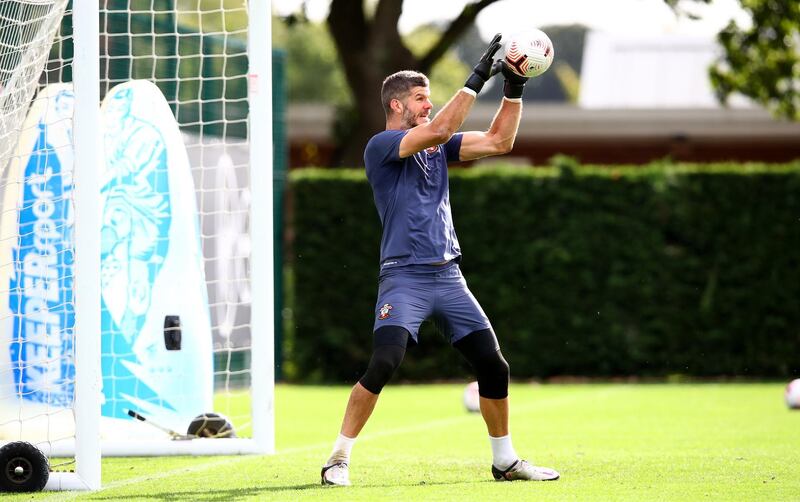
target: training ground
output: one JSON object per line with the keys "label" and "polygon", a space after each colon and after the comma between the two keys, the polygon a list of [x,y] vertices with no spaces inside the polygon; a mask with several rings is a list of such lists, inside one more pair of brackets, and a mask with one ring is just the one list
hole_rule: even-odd
{"label": "training ground", "polygon": [[[103,459],[103,490],[93,493],[71,492],[3,495],[3,500],[113,500],[178,501],[307,500],[486,501],[490,500],[583,501],[694,501],[705,500],[758,501],[800,500],[800,410],[790,411],[783,405],[783,383],[655,384],[516,384],[511,385],[512,435],[517,453],[533,462],[559,470],[563,478],[555,482],[495,482],[490,475],[490,449],[481,417],[464,411],[461,399],[464,384],[430,385],[388,385],[373,416],[356,443],[351,460],[351,487],[320,487],[318,474],[337,434],[350,388],[279,385],[276,390],[277,454],[269,456],[126,458]],[[239,435],[249,433],[244,425]]]}

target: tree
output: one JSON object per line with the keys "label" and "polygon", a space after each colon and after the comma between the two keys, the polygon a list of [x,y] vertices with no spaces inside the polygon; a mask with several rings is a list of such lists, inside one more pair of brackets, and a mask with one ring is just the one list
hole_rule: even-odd
{"label": "tree", "polygon": [[322,103],[330,104],[339,109],[353,106],[349,88],[342,71],[340,59],[329,33],[324,25],[303,20],[302,22],[280,22],[273,19],[273,46],[285,50],[287,58],[286,75],[289,102]]}
{"label": "tree", "polygon": [[733,21],[719,33],[718,40],[726,53],[710,70],[711,80],[721,101],[725,102],[732,93],[738,92],[751,98],[773,111],[776,115],[796,121],[800,119],[800,2],[796,0],[745,0],[741,4],[752,16],[752,28],[741,28]]}
{"label": "tree", "polygon": [[[732,20],[716,37],[725,52],[709,70],[710,79],[720,101],[725,104],[731,95],[738,92],[769,109],[777,116],[796,121],[800,120],[800,2],[796,0],[740,0],[741,7],[750,14],[752,22],[750,28],[741,28]],[[679,5],[679,0],[664,0],[677,14],[693,16]],[[710,3],[711,0],[694,0],[695,2]]]}

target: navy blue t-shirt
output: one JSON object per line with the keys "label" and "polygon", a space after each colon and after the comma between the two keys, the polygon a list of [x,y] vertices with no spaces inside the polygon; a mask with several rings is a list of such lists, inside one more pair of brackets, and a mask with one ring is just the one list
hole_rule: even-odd
{"label": "navy blue t-shirt", "polygon": [[380,260],[381,270],[391,267],[415,264],[434,264],[458,258],[461,254],[453,223],[449,199],[447,161],[458,161],[462,135],[457,133],[446,143],[401,159],[399,155],[399,145],[408,130],[387,130],[374,135],[366,145],[364,157],[367,177],[372,187],[375,202],[383,227]]}

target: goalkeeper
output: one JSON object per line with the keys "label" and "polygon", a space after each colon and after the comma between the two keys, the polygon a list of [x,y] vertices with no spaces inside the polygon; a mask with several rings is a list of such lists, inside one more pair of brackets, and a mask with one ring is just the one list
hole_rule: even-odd
{"label": "goalkeeper", "polygon": [[[386,117],[386,129],[372,137],[366,147],[364,156],[367,173],[383,228],[378,295],[375,311],[373,350],[368,369],[352,389],[339,435],[321,473],[322,484],[349,485],[350,452],[357,437],[373,411],[381,391],[403,359],[407,346],[418,343],[418,329],[423,320],[433,317],[449,341],[473,366],[479,384],[480,410],[487,426],[493,457],[491,471],[496,480],[555,480],[560,476],[555,470],[535,466],[518,457],[511,442],[508,420],[509,412],[508,395],[509,367],[503,356],[489,320],[468,288],[459,268],[461,252],[454,228],[450,209],[447,162],[466,161],[511,151],[517,132],[522,108],[521,98],[527,78],[515,74],[502,62],[493,60],[501,39],[499,33],[492,41],[464,85],[432,119],[429,82],[425,75],[411,71],[401,71],[387,77],[382,84],[381,97]],[[485,82],[499,71],[505,77],[504,98],[487,132],[457,133]]]}

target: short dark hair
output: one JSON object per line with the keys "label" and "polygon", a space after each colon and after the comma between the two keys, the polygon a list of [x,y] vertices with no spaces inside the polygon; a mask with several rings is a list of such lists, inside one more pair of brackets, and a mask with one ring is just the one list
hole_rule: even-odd
{"label": "short dark hair", "polygon": [[413,87],[429,87],[429,79],[423,74],[419,72],[407,70],[403,70],[390,75],[384,79],[381,90],[381,101],[387,118],[391,112],[390,102],[394,99],[401,100],[407,96]]}

